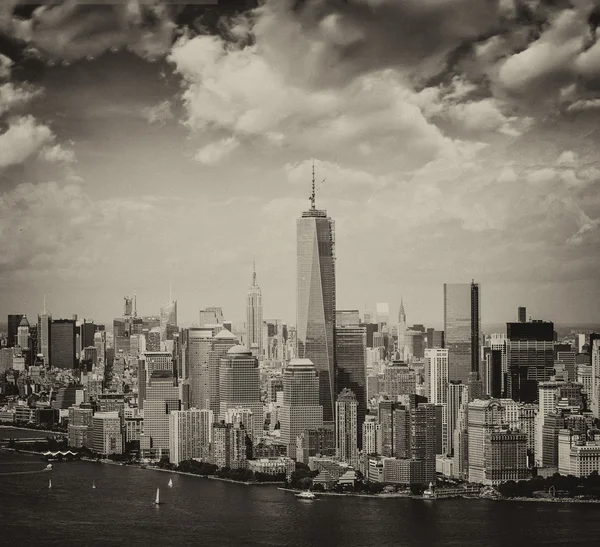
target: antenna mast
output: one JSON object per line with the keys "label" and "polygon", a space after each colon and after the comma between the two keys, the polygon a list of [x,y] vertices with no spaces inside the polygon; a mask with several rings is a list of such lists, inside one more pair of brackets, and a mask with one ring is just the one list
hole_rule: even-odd
{"label": "antenna mast", "polygon": [[311,209],[315,211],[315,196],[316,192],[315,187],[315,172],[314,159],[313,157],[312,166],[312,190],[310,198],[311,205]]}

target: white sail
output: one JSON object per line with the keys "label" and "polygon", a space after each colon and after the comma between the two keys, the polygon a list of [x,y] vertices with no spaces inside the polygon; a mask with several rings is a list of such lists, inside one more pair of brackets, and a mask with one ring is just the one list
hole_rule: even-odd
{"label": "white sail", "polygon": [[160,499],[159,488],[157,488],[155,503],[156,505],[160,504]]}
{"label": "white sail", "polygon": [[49,479],[49,483],[48,488],[51,489],[52,487],[51,479]]}
{"label": "white sail", "polygon": [[168,485],[170,487],[174,486],[173,485],[173,483],[172,479],[170,479]]}
{"label": "white sail", "polygon": [[96,488],[95,483],[95,482],[93,479],[92,489],[95,489]]}

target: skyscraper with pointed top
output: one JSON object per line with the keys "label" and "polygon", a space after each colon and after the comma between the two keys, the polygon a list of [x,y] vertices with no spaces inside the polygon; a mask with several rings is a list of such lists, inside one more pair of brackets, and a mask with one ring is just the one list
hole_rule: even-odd
{"label": "skyscraper with pointed top", "polygon": [[398,351],[400,354],[400,358],[403,360],[407,359],[406,342],[406,333],[407,329],[406,316],[402,295],[401,297],[401,302],[399,310],[398,319],[397,336],[398,334]]}
{"label": "skyscraper with pointed top", "polygon": [[301,359],[310,359],[314,364],[319,376],[319,401],[323,408],[323,421],[330,422],[334,421],[335,384],[335,311],[336,293],[334,244],[335,240],[334,221],[328,217],[326,211],[315,209],[315,183],[313,162],[312,192],[310,198],[311,207],[297,221],[297,349],[296,356]]}
{"label": "skyscraper with pointed top", "polygon": [[260,287],[257,285],[256,266],[254,259],[253,264],[252,284],[247,293],[246,306],[246,343],[252,352],[259,360],[263,358],[263,318],[262,295]]}
{"label": "skyscraper with pointed top", "polygon": [[170,282],[169,293],[169,301],[160,311],[160,337],[162,342],[173,339],[173,333],[177,331],[177,300],[172,300],[172,291],[171,284]]}

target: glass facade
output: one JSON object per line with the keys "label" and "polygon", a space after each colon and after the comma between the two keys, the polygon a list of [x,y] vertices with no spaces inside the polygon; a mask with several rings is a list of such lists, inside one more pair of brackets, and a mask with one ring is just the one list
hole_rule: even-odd
{"label": "glass facade", "polygon": [[263,405],[260,398],[261,394],[260,373],[257,360],[245,346],[234,346],[228,350],[227,354],[220,360],[220,404],[219,415],[221,419],[225,419],[228,410],[233,408],[250,409],[253,415],[253,426],[252,430],[254,438],[260,437],[263,431],[264,424]]}
{"label": "glass facade", "polygon": [[358,447],[362,449],[362,427],[367,411],[366,384],[366,331],[364,327],[337,327],[335,339],[336,349],[336,392],[340,393],[345,389],[352,390],[357,400]]}
{"label": "glass facade", "polygon": [[314,364],[319,375],[319,399],[322,406],[324,420],[330,422],[334,420],[335,342],[335,286],[334,227],[334,222],[327,216],[326,212],[313,209],[304,213],[297,223],[297,357],[310,359]]}
{"label": "glass facade", "polygon": [[479,372],[480,336],[481,329],[480,318],[480,296],[479,285],[475,283],[465,284],[444,284],[444,343],[449,352],[449,359],[448,376],[450,381],[459,381],[468,384],[470,372]]}
{"label": "glass facade", "polygon": [[51,323],[51,347],[50,351],[51,357],[51,366],[56,368],[71,369],[75,367],[76,347],[76,325],[74,320],[64,320],[53,320]]}
{"label": "glass facade", "polygon": [[525,323],[507,323],[507,338],[508,396],[514,400],[529,403],[536,401],[538,396],[538,383],[548,381],[554,373],[554,326],[552,322],[533,321]]}

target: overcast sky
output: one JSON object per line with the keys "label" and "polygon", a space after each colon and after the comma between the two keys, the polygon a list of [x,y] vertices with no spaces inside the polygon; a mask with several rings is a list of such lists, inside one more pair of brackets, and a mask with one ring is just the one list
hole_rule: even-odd
{"label": "overcast sky", "polygon": [[255,254],[265,316],[295,322],[296,219],[309,205],[311,158],[315,158],[318,183],[317,205],[336,220],[337,307],[373,310],[376,302],[388,302],[395,317],[402,294],[409,321],[440,326],[443,320],[443,282],[480,282],[484,324],[515,320],[517,305],[526,305],[530,315],[560,323],[599,321],[600,300],[600,37],[598,0],[268,0],[260,7],[234,16],[225,4],[252,6],[253,1],[220,2],[220,20],[200,10],[165,7],[155,0],[113,1],[104,6],[78,6],[76,0],[35,10],[14,0],[2,0],[0,10],[0,312],[34,315],[42,309],[44,295],[55,318],[77,314],[105,322],[122,313],[123,296],[137,291],[139,314],[155,314],[168,298],[170,277],[182,325],[196,321],[199,308],[220,304],[229,319],[241,322]]}

